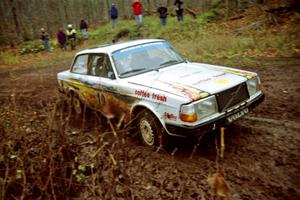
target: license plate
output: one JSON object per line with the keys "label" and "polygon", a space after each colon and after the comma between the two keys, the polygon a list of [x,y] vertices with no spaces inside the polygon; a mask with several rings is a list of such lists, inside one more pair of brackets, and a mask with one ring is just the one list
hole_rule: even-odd
{"label": "license plate", "polygon": [[244,109],[228,117],[227,118],[228,122],[230,123],[245,115],[249,112],[249,109],[247,108]]}

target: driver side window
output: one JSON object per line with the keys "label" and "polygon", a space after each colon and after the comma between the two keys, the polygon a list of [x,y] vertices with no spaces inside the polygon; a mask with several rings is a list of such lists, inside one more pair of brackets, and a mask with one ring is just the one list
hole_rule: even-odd
{"label": "driver side window", "polygon": [[108,56],[107,54],[91,54],[89,60],[89,66],[88,75],[103,77],[104,78],[115,79],[114,73]]}

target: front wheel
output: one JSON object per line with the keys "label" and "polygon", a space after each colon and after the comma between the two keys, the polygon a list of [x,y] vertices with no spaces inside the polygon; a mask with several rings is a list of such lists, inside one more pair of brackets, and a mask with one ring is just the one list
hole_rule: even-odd
{"label": "front wheel", "polygon": [[144,110],[138,114],[137,129],[141,140],[145,145],[150,146],[164,146],[164,148],[167,144],[167,138],[168,136],[165,131],[161,124],[155,116],[150,111]]}

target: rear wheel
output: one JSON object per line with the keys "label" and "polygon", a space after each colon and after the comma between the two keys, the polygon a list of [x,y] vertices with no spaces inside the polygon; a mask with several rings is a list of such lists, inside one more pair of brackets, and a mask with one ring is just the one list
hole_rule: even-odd
{"label": "rear wheel", "polygon": [[138,133],[142,142],[146,145],[149,146],[166,146],[167,144],[167,135],[164,129],[161,124],[156,117],[150,111],[144,110],[138,114],[137,127]]}
{"label": "rear wheel", "polygon": [[73,95],[72,100],[72,105],[74,110],[77,115],[81,115],[83,112],[83,106],[81,101],[78,96],[79,95]]}
{"label": "rear wheel", "polygon": [[78,116],[80,116],[83,112],[83,105],[79,97],[76,93],[72,92],[69,92],[67,95],[67,103],[69,106],[70,110],[70,114],[73,113],[74,113]]}

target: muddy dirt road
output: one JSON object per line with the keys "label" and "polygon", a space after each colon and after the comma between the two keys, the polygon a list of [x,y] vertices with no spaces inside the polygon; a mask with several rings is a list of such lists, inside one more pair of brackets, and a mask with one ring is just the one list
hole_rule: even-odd
{"label": "muddy dirt road", "polygon": [[[226,129],[225,138],[226,145],[223,169],[231,189],[230,199],[283,199],[300,199],[300,80],[300,58],[282,59],[258,59],[258,67],[247,68],[256,71],[260,74],[266,95],[266,100],[249,115],[237,121]],[[144,147],[133,137],[126,137],[125,149],[127,158],[125,170],[128,177],[119,178],[112,188],[101,189],[96,193],[88,189],[83,189],[81,194],[76,194],[77,198],[92,199],[98,196],[109,199],[104,193],[113,192],[120,199],[126,199],[130,197],[136,199],[215,199],[206,181],[207,175],[216,171],[216,150],[214,132],[207,135],[198,143],[188,139],[173,139],[170,151],[161,151],[157,152]],[[45,113],[53,108],[58,97],[56,81],[56,73],[68,67],[70,60],[65,60],[54,67],[50,67],[38,70],[31,70],[11,73],[1,72],[0,92],[1,118],[0,128],[4,134],[0,137],[3,146],[15,139],[19,139],[28,146],[37,141],[41,142],[42,138],[36,139],[34,134],[47,129],[49,122]],[[87,157],[95,152],[99,147],[97,142],[84,143],[85,139],[96,137],[106,130],[86,128],[83,132],[79,125],[71,124],[65,131],[74,139],[81,148],[80,152]],[[102,162],[102,169],[97,171],[103,175],[102,183],[112,187],[112,183],[108,183],[110,175]],[[25,136],[11,136],[16,130]],[[13,114],[17,122],[7,122],[7,119],[12,119]],[[196,145],[197,149],[192,156],[192,151]],[[100,159],[105,157],[99,155]],[[88,184],[88,179],[84,184]]]}

